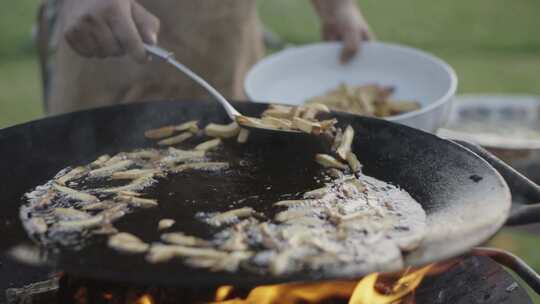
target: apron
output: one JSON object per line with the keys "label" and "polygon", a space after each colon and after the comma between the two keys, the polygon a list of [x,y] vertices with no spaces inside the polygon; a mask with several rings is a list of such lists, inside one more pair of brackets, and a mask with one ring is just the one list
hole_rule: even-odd
{"label": "apron", "polygon": [[[48,0],[56,2],[57,16],[50,12],[41,13],[42,18],[56,16],[54,26],[49,22],[40,22],[41,28],[38,32],[38,41],[48,40],[39,36],[46,35],[50,37],[46,52],[49,56],[40,55],[44,76],[46,109],[48,114],[56,114],[108,105],[131,102],[182,99],[208,99],[208,94],[195,83],[180,72],[162,62],[156,61],[140,65],[126,57],[99,59],[90,59],[80,56],[71,49],[61,34],[63,27],[63,6],[60,0]],[[160,19],[159,45],[168,50],[172,51],[180,62],[184,63],[205,79],[225,96],[234,99],[244,99],[243,83],[246,72],[264,53],[261,29],[256,10],[255,0],[146,0],[138,2]]]}

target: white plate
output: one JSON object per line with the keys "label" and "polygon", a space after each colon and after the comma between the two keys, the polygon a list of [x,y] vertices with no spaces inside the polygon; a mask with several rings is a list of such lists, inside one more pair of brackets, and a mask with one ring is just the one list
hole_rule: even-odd
{"label": "white plate", "polygon": [[522,95],[505,95],[471,94],[457,97],[450,115],[448,124],[439,130],[438,135],[445,138],[465,140],[490,148],[517,150],[527,150],[540,149],[540,96]]}
{"label": "white plate", "polygon": [[395,86],[394,99],[415,100],[422,104],[421,110],[387,118],[392,120],[432,132],[444,123],[449,109],[448,105],[457,89],[457,78],[452,68],[441,60],[425,52],[410,48],[382,42],[371,42],[362,44],[362,50],[352,61],[344,65],[338,61],[341,43],[325,42],[290,48],[267,57],[260,61],[248,72],[244,85],[247,96],[255,102],[270,102],[297,105],[303,104],[306,99],[322,94],[342,83],[353,85],[372,83]]}

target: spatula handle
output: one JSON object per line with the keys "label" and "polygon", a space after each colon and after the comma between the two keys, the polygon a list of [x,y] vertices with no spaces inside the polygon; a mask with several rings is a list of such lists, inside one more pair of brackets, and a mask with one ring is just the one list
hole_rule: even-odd
{"label": "spatula handle", "polygon": [[165,61],[174,66],[174,67],[182,72],[200,85],[207,90],[207,92],[217,100],[224,108],[231,120],[235,121],[236,117],[240,116],[240,113],[213,87],[202,78],[186,66],[174,59],[174,54],[157,46],[145,44],[145,48],[148,53]]}

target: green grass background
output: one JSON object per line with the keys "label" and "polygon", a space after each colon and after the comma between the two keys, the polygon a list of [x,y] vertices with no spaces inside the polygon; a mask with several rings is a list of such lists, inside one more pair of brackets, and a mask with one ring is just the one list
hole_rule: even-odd
{"label": "green grass background", "polygon": [[[540,94],[540,36],[537,31],[540,27],[540,0],[456,0],[448,1],[414,0],[399,1],[391,0],[363,0],[359,2],[364,13],[380,40],[397,42],[427,50],[443,58],[456,69],[460,80],[459,93],[479,92],[532,93]],[[42,115],[40,86],[37,66],[32,45],[31,35],[37,1],[33,0],[10,1],[0,13],[0,127],[6,126],[36,118]],[[259,0],[260,15],[267,26],[288,42],[300,44],[319,40],[318,20],[307,0]]]}
{"label": "green grass background", "polygon": [[[459,93],[487,92],[540,94],[540,4],[539,0],[458,0],[444,1],[422,0],[363,0],[359,3],[366,17],[372,26],[379,40],[397,42],[427,50],[441,57],[456,69],[460,82]],[[0,13],[0,128],[43,116],[41,102],[41,86],[31,36],[37,0],[18,0],[6,3]],[[265,24],[287,42],[298,44],[307,43],[319,40],[318,19],[306,0],[259,0],[260,15]],[[516,252],[540,272],[540,238],[533,233],[506,229],[496,236],[491,244]]]}

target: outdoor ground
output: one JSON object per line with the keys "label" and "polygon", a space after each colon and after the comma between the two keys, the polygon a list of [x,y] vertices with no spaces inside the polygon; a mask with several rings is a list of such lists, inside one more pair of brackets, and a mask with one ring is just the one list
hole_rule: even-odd
{"label": "outdoor ground", "polygon": [[[443,1],[421,0],[398,1],[380,0],[361,0],[360,4],[379,40],[401,43],[427,50],[443,58],[456,69],[459,79],[459,93],[488,92],[540,94],[540,36],[537,31],[540,27],[540,0],[461,0]],[[38,1],[32,0],[11,1],[0,13],[0,128],[37,118],[43,115],[41,104],[41,90],[37,66],[31,41],[31,30]],[[319,40],[317,19],[306,0],[259,0],[260,13],[265,24],[287,42],[298,44]],[[540,236],[513,230],[506,230],[493,239],[493,244],[515,252],[540,271]]]}

